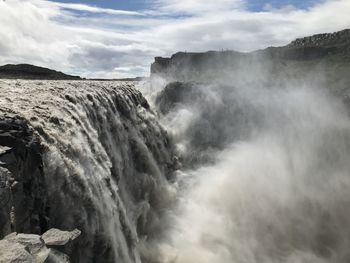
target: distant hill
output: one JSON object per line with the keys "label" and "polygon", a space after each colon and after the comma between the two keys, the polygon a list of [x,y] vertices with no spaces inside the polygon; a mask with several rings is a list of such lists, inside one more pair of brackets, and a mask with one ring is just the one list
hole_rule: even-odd
{"label": "distant hill", "polygon": [[73,76],[65,74],[61,72],[42,67],[40,67],[28,64],[18,64],[16,65],[12,64],[8,64],[0,67],[0,79],[22,79],[45,80],[78,80],[82,79],[78,76]]}
{"label": "distant hill", "polygon": [[88,80],[95,81],[137,81],[135,82],[139,81],[143,81],[148,79],[148,77],[137,77],[131,78],[132,77],[128,78],[114,78],[116,79],[112,78],[111,79],[101,78],[94,78]]}

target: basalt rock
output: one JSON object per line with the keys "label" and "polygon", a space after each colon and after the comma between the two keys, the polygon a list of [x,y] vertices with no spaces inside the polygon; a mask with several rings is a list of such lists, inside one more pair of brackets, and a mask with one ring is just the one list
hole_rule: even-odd
{"label": "basalt rock", "polygon": [[33,130],[29,128],[28,124],[24,119],[17,117],[2,117],[0,120],[0,146],[3,150],[0,154],[0,192],[2,204],[0,208],[1,217],[0,226],[0,237],[3,237],[13,231],[39,234],[47,230],[48,224],[46,200],[47,192],[43,169],[43,165],[41,156],[42,150],[40,144],[40,140],[33,134]]}
{"label": "basalt rock", "polygon": [[338,94],[349,88],[350,77],[348,73],[350,69],[350,29],[333,33],[321,34],[308,37],[296,39],[288,45],[280,47],[271,47],[261,50],[245,53],[227,50],[223,51],[193,52],[179,52],[168,58],[156,57],[154,62],[151,66],[151,78],[153,85],[159,84],[159,78],[165,80],[166,84],[174,81],[187,82],[193,82],[197,81],[211,83],[230,82],[243,87],[247,85],[275,86],[284,85],[286,79],[293,79],[296,86],[302,85],[306,82],[311,81],[315,82],[320,86],[325,86],[331,88],[334,93]]}
{"label": "basalt rock", "polygon": [[0,240],[0,263],[25,263],[29,262],[38,263],[59,263],[70,262],[69,256],[59,251],[59,246],[63,246],[75,239],[80,235],[80,231],[77,229],[71,232],[58,230],[59,229],[51,229],[42,235],[43,236],[32,234],[18,234],[15,232],[8,235],[2,240]]}
{"label": "basalt rock", "polygon": [[239,89],[233,86],[225,84],[212,84],[196,82],[170,82],[158,95],[155,101],[155,105],[163,117],[168,118],[172,118],[172,113],[184,111],[191,115],[190,120],[186,125],[185,129],[180,132],[187,138],[186,143],[186,152],[185,156],[181,156],[183,165],[193,167],[201,164],[210,162],[214,152],[224,149],[226,145],[234,141],[246,139],[250,136],[252,124],[256,127],[262,125],[261,115],[259,109],[255,108],[244,102]]}

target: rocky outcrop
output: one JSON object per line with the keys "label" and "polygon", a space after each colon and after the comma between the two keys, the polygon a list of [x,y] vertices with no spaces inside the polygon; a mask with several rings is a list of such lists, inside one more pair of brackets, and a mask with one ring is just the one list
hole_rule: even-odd
{"label": "rocky outcrop", "polygon": [[70,241],[76,239],[81,233],[82,232],[77,229],[76,229],[72,231],[62,231],[58,229],[53,228],[45,232],[42,236],[42,238],[47,246],[61,246],[65,245]]}
{"label": "rocky outcrop", "polygon": [[325,47],[330,46],[341,46],[348,45],[350,42],[350,29],[346,29],[344,30],[332,33],[317,34],[309,37],[299,38],[291,42],[288,46],[289,47],[304,47],[308,46],[310,47],[321,46]]}
{"label": "rocky outcrop", "polygon": [[2,203],[0,209],[0,238],[3,237],[13,231],[39,234],[47,230],[48,224],[47,210],[48,208],[46,203],[47,197],[47,191],[43,169],[43,164],[41,156],[42,151],[39,139],[34,135],[33,130],[29,128],[27,121],[18,117],[0,117],[0,146],[3,150],[0,154],[0,194]]}
{"label": "rocky outcrop", "polygon": [[195,53],[179,52],[168,58],[157,57],[151,67],[151,77],[152,85],[158,86],[160,82],[161,87],[157,87],[160,91],[155,101],[158,111],[164,116],[166,121],[173,118],[174,112],[187,112],[186,118],[193,118],[181,132],[188,141],[180,143],[181,147],[185,145],[187,150],[182,162],[186,165],[207,162],[213,151],[220,150],[231,141],[246,139],[249,135],[252,127],[260,127],[262,123],[259,110],[251,107],[249,102],[244,103],[242,99],[252,91],[256,93],[260,88],[279,89],[312,85],[313,86],[330,88],[331,92],[341,97],[345,103],[349,106],[350,85],[350,29],[334,33],[317,35],[296,40],[284,47],[273,47],[249,53],[241,53],[233,51],[211,51],[203,53]]}
{"label": "rocky outcrop", "polygon": [[66,245],[75,239],[80,235],[80,231],[77,229],[71,232],[58,230],[59,229],[51,229],[42,235],[43,236],[32,234],[18,234],[15,232],[8,235],[2,240],[0,240],[0,263],[19,263],[23,262],[42,263],[59,263],[70,262],[69,257],[58,250],[60,246]]}
{"label": "rocky outcrop", "polygon": [[230,143],[234,141],[247,139],[250,135],[252,131],[251,127],[255,127],[261,125],[262,117],[258,109],[249,104],[244,98],[240,89],[232,85],[216,83],[182,82],[171,82],[159,93],[154,103],[163,117],[171,120],[174,113],[186,112],[185,118],[181,121],[182,116],[175,118],[179,120],[178,126],[182,127],[179,132],[177,127],[174,127],[176,131],[181,133],[181,136],[186,138],[186,142],[179,142],[185,145],[186,149],[181,157],[181,162],[184,166],[192,168],[212,161],[213,152],[219,151],[223,149]]}
{"label": "rocky outcrop", "polygon": [[[209,72],[208,69],[212,71],[220,70],[225,67],[227,68],[234,67],[239,61],[244,60],[248,57],[246,54],[233,51],[210,51],[205,53],[183,52],[179,52],[173,55],[169,58],[156,57],[154,62],[151,66],[151,77],[159,76],[168,78],[174,81],[193,80],[198,80],[203,78],[203,72]],[[207,76],[209,79],[212,75]]]}
{"label": "rocky outcrop", "polygon": [[15,65],[11,64],[6,64],[8,65],[0,66],[0,79],[22,79],[45,80],[77,80],[82,79],[78,76],[74,76],[65,74],[61,72],[49,69],[28,64],[19,64]]}
{"label": "rocky outcrop", "polygon": [[163,114],[167,114],[179,107],[183,105],[189,105],[193,103],[198,100],[203,99],[204,95],[199,86],[198,83],[184,82],[172,82],[167,85],[158,95],[156,98],[155,103],[159,111]]}

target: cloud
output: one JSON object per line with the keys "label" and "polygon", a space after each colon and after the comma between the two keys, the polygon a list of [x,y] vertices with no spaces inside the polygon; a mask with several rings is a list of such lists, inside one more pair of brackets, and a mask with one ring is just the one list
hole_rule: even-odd
{"label": "cloud", "polygon": [[155,56],[169,56],[176,51],[199,51],[229,49],[241,51],[249,51],[273,45],[283,45],[297,37],[318,33],[335,31],[350,27],[350,0],[328,0],[305,10],[287,7],[277,9],[271,6],[259,12],[255,12],[247,10],[248,0],[221,0],[217,1],[181,0],[153,0],[151,9],[134,12],[101,8],[78,4],[64,4],[50,1],[36,0],[8,0],[0,2],[0,22],[2,26],[0,30],[0,64],[11,63],[30,63],[57,69],[69,73],[92,77],[126,77],[149,73],[149,66]]}
{"label": "cloud", "polygon": [[[0,63],[30,63],[57,69],[70,73],[93,76],[92,71],[104,75],[103,71],[114,73],[114,77],[119,77],[118,73],[113,69],[122,65],[134,64],[135,67],[141,65],[146,68],[144,62],[139,59],[147,56],[154,56],[149,47],[141,45],[138,40],[133,37],[133,33],[119,29],[115,30],[110,30],[103,20],[97,18],[92,22],[85,21],[75,14],[65,9],[69,8],[78,11],[86,11],[116,16],[120,13],[116,10],[103,9],[99,10],[83,5],[60,4],[47,1],[25,1],[9,0],[5,2],[0,1],[0,23],[8,26],[0,28],[0,50],[1,54]],[[128,13],[121,12],[123,18],[114,18],[121,21],[135,15],[134,12]],[[133,58],[132,53],[138,57]],[[121,75],[125,76],[125,71]]]}
{"label": "cloud", "polygon": [[200,14],[208,12],[236,9],[242,7],[244,2],[243,0],[218,0],[214,1],[192,0],[155,0],[155,4],[158,9],[168,12],[175,13]]}
{"label": "cloud", "polygon": [[141,16],[144,14],[137,12],[131,11],[119,10],[109,9],[96,7],[82,4],[64,3],[52,2],[51,4],[52,6],[56,6],[60,8],[68,9],[76,11],[84,11],[92,13],[98,13],[114,15],[126,15]]}

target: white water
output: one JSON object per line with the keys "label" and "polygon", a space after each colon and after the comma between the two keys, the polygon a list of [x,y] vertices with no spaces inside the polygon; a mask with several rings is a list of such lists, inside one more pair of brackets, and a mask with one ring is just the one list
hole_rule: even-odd
{"label": "white water", "polygon": [[[169,217],[170,229],[158,244],[159,252],[157,262],[168,263],[269,263],[286,262],[291,263],[350,262],[350,205],[350,120],[343,104],[324,90],[310,85],[304,87],[272,88],[247,88],[235,91],[235,98],[232,103],[238,102],[246,118],[244,124],[251,129],[245,137],[233,141],[216,154],[214,164],[208,164],[196,169],[181,171],[179,178],[179,190],[178,205]],[[193,113],[218,105],[217,100],[221,98],[219,93],[214,104],[192,102],[190,105],[179,106],[165,118],[165,123],[178,137],[178,143],[182,146],[187,139],[181,116],[187,111]],[[228,115],[225,127],[234,131],[235,127]],[[205,92],[214,91],[211,87],[202,86]],[[258,118],[250,119],[252,109]],[[214,121],[214,129],[221,124]],[[197,119],[193,116],[192,123]]]}
{"label": "white water", "polygon": [[152,112],[148,110],[142,95],[135,90],[132,82],[57,81],[16,81],[7,80],[0,82],[0,114],[10,116],[19,115],[27,120],[41,139],[44,148],[44,171],[47,185],[50,226],[65,230],[80,229],[83,235],[73,243],[73,251],[68,251],[74,262],[118,262],[127,263],[142,262],[138,248],[144,241],[139,239],[147,237],[149,232],[156,233],[161,207],[168,206],[169,188],[165,175],[171,170],[167,167],[173,165],[172,151],[164,131],[158,124]]}
{"label": "white water", "polygon": [[[172,150],[163,129],[159,126],[155,115],[143,105],[143,100],[130,83],[45,81],[6,81],[0,83],[1,114],[12,116],[18,114],[27,119],[43,141],[46,151],[44,158],[45,172],[49,187],[50,217],[53,226],[68,230],[78,227],[83,233],[75,247],[74,255],[77,262],[109,262],[210,263],[277,263],[281,262],[294,263],[348,263],[350,259],[349,245],[350,241],[350,174],[350,123],[347,111],[340,101],[321,88],[310,85],[279,88],[247,87],[243,88],[202,86],[205,102],[195,100],[174,109],[162,121],[172,134],[183,156],[210,154],[210,162],[198,162],[195,168],[188,166],[179,171],[177,181],[172,185],[165,179],[174,164]],[[192,146],[201,130],[205,126],[205,135],[214,139],[209,142],[210,149]],[[173,187],[177,188],[177,207],[172,207]]]}

